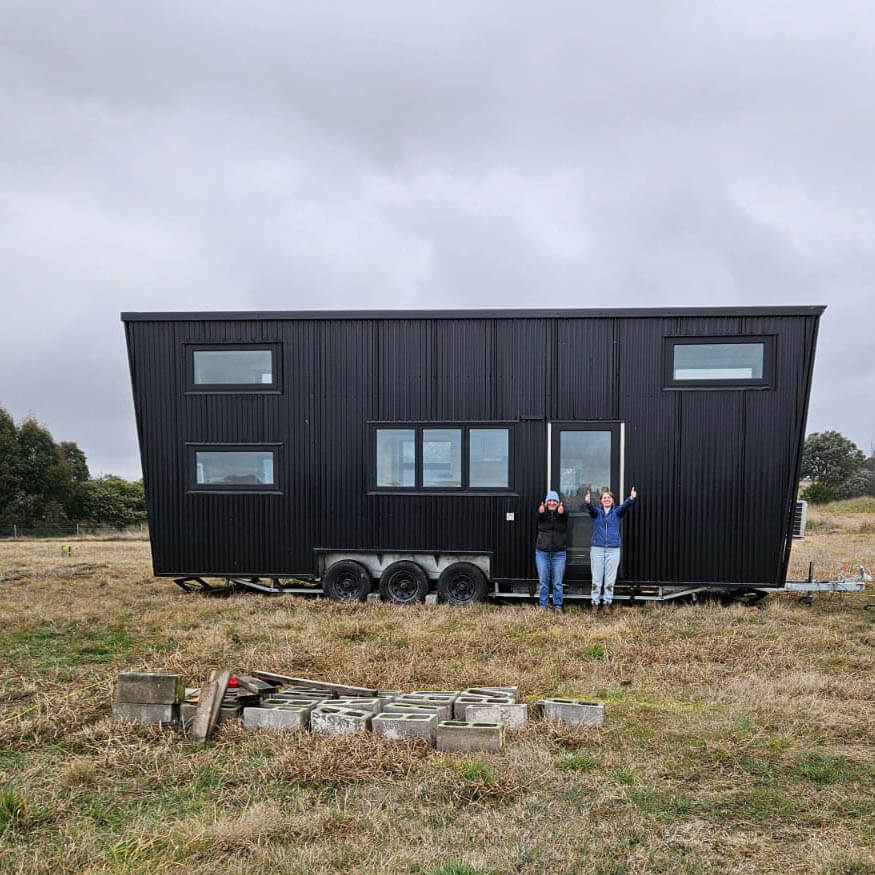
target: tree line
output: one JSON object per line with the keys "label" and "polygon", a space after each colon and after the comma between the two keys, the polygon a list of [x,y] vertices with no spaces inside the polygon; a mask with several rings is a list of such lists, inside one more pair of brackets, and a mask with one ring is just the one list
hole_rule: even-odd
{"label": "tree line", "polygon": [[4,408],[0,407],[0,526],[36,527],[81,524],[121,528],[143,521],[146,517],[143,481],[131,482],[112,475],[91,478],[86,456],[74,441],[56,443],[49,431],[30,417],[18,425]]}

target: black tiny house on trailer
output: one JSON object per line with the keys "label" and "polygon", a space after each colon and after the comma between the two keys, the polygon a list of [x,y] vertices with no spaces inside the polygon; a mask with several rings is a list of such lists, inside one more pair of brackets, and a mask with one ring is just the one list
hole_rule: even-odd
{"label": "black tiny house on trailer", "polygon": [[273,590],[289,577],[321,581],[329,598],[363,598],[379,579],[382,596],[401,602],[420,599],[437,583],[440,597],[459,603],[492,595],[527,596],[536,576],[533,553],[536,507],[548,487],[560,491],[571,516],[566,596],[588,596],[589,517],[580,506],[585,488],[639,489],[639,503],[625,524],[621,581],[633,597],[712,587],[746,589],[784,585],[789,557],[792,519],[819,318],[824,307],[589,310],[123,313],[125,325],[156,575],[181,579],[207,576],[264,581]]}

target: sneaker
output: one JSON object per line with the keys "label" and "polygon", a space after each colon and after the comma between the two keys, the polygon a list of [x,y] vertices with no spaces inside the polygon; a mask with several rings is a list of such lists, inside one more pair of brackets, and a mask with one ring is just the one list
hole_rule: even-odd
{"label": "sneaker", "polygon": [[558,614],[564,614],[564,609],[562,605],[555,605],[554,608],[554,612]]}
{"label": "sneaker", "polygon": [[597,614],[599,610],[599,605],[595,603],[591,605],[591,613],[593,614]]}

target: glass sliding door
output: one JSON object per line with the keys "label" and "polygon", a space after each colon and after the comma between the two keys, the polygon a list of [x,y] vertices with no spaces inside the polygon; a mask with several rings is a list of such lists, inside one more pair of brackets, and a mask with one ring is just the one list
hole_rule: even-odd
{"label": "glass sliding door", "polygon": [[587,489],[591,491],[593,504],[597,503],[600,490],[611,489],[617,497],[618,503],[622,500],[618,494],[620,487],[620,453],[619,440],[620,424],[615,422],[553,422],[551,426],[550,467],[550,487],[560,493],[569,517],[567,576],[573,578],[586,576],[589,572],[589,552],[591,536],[591,518],[582,503]]}

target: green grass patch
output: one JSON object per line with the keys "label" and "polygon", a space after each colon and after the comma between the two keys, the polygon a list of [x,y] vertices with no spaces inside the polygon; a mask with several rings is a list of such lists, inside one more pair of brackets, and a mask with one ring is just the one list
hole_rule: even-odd
{"label": "green grass patch", "polygon": [[665,821],[670,821],[689,814],[692,806],[690,800],[681,794],[650,786],[631,789],[628,796],[643,814]]}
{"label": "green grass patch", "polygon": [[600,764],[600,759],[585,751],[572,753],[565,756],[556,762],[556,768],[562,771],[574,771],[587,772],[595,770]]}

